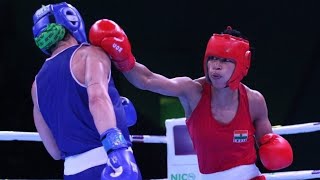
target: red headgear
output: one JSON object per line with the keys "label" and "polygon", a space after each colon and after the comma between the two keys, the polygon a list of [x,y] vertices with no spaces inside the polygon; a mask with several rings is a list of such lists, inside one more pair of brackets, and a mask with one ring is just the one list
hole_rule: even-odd
{"label": "red headgear", "polygon": [[213,56],[222,58],[226,58],[235,60],[235,69],[232,75],[227,83],[228,86],[233,90],[237,89],[241,80],[246,76],[249,68],[250,67],[251,53],[249,49],[249,43],[247,40],[227,34],[213,34],[208,43],[207,46],[204,59],[203,64],[205,75],[208,81],[210,81],[208,77],[207,70],[207,63],[208,57]]}

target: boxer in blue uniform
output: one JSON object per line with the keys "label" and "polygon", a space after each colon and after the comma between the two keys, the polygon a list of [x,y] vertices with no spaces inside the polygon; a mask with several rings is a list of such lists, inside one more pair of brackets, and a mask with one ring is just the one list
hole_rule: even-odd
{"label": "boxer in blue uniform", "polygon": [[120,96],[111,77],[111,65],[109,57],[99,48],[88,44],[83,20],[76,8],[64,2],[57,4],[52,4],[42,7],[36,11],[33,17],[34,24],[33,33],[36,44],[44,53],[50,56],[45,61],[35,78],[32,88],[32,97],[34,105],[33,112],[35,125],[38,132],[48,153],[56,160],[64,160],[64,179],[89,180],[101,179],[105,180],[110,179],[133,180],[142,179],[132,151],[128,127],[136,122],[136,114],[132,103],[126,98]]}

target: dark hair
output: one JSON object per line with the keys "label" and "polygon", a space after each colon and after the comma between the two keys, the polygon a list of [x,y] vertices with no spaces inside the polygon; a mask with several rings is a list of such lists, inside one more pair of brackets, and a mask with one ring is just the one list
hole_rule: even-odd
{"label": "dark hair", "polygon": [[220,33],[223,34],[227,34],[237,37],[247,40],[248,40],[248,38],[244,36],[241,32],[235,29],[234,28],[233,30],[231,26],[227,26],[227,28],[222,32]]}

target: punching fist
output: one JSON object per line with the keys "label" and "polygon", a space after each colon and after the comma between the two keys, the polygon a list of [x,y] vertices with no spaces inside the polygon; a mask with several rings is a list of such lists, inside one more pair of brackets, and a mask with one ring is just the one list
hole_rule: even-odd
{"label": "punching fist", "polygon": [[124,97],[121,96],[120,98],[126,114],[127,126],[128,127],[130,127],[136,124],[137,120],[137,114],[135,108],[133,104],[128,98]]}
{"label": "punching fist", "polygon": [[126,35],[119,25],[112,21],[107,19],[102,19],[94,23],[90,29],[89,34],[89,39],[92,44],[100,47],[104,49],[109,55],[113,61],[118,70],[122,72],[128,71],[133,68],[135,63],[135,59],[131,51],[131,46],[129,41]]}
{"label": "punching fist", "polygon": [[260,140],[261,145],[259,149],[259,151],[260,159],[265,168],[269,170],[277,170],[282,169],[287,167],[292,164],[293,158],[293,152],[291,146],[288,141],[279,135],[271,133],[264,135]]}
{"label": "punching fist", "polygon": [[101,177],[102,180],[136,180],[140,179],[140,173],[135,160],[132,150],[128,148],[127,142],[121,132],[118,128],[110,128],[101,135],[101,141],[108,155],[108,161],[106,166],[102,172]]}

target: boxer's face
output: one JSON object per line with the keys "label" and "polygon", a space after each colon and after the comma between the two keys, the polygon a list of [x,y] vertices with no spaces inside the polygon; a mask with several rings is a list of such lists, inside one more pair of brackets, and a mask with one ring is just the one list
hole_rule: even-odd
{"label": "boxer's face", "polygon": [[217,88],[223,88],[227,86],[227,83],[230,78],[232,75],[235,68],[235,61],[231,59],[222,58],[218,57],[210,56],[212,57],[209,57],[207,62],[208,72],[208,76],[213,86]]}

